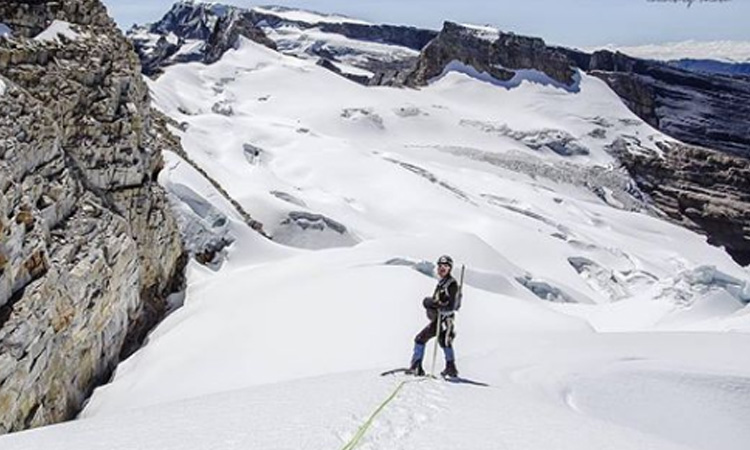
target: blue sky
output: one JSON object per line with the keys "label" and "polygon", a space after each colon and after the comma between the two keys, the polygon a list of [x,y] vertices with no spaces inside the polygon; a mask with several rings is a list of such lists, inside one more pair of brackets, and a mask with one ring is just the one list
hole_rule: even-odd
{"label": "blue sky", "polygon": [[[374,22],[404,24],[439,29],[444,20],[491,25],[506,31],[542,37],[549,43],[576,46],[585,46],[605,44],[633,45],[688,40],[737,40],[750,41],[750,0],[709,1],[696,0],[690,7],[680,0],[477,0],[271,0],[270,4],[284,5],[325,12],[335,12]],[[134,23],[142,23],[156,21],[175,3],[171,0],[103,0],[121,27],[127,28]],[[223,3],[247,6],[270,3],[265,1],[228,0]]]}

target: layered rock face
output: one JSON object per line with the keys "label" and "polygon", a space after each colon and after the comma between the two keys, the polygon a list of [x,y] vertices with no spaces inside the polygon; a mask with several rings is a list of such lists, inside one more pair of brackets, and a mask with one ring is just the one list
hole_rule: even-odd
{"label": "layered rock face", "polygon": [[547,47],[542,39],[497,32],[496,30],[470,27],[445,21],[444,27],[438,36],[424,48],[416,68],[407,79],[407,84],[411,86],[424,86],[431,79],[439,76],[451,62],[456,61],[488,74],[500,81],[507,81],[513,78],[516,70],[531,69],[543,72],[556,81],[569,86],[573,86],[575,73],[567,56],[553,48]]}
{"label": "layered rock face", "polygon": [[[400,86],[404,84],[403,75],[409,72],[418,60],[419,52],[439,34],[435,31],[406,26],[401,26],[361,23],[346,21],[333,21],[307,22],[281,17],[288,9],[281,7],[274,7],[261,10],[251,10],[255,22],[273,38],[282,53],[304,58],[316,58],[320,65],[353,81],[366,85],[393,85]],[[352,73],[345,69],[346,65],[363,70],[366,73]],[[314,42],[309,43],[309,35],[316,36]]]}
{"label": "layered rock face", "polygon": [[262,30],[256,26],[253,15],[249,13],[234,10],[229,12],[218,20],[214,31],[207,41],[206,55],[204,59],[205,63],[210,64],[219,60],[229,49],[234,48],[237,44],[238,40],[241,36],[266,46],[272,49],[276,50],[276,44],[268,38]]}
{"label": "layered rock face", "polygon": [[746,62],[744,63],[734,62],[730,63],[721,61],[701,59],[695,59],[686,58],[677,60],[667,61],[668,65],[693,72],[708,74],[715,74],[728,75],[743,78],[747,81],[750,77],[750,63]]}
{"label": "layered rock face", "polygon": [[677,143],[663,145],[664,156],[637,154],[623,151],[621,142],[615,142],[612,149],[643,191],[649,194],[656,205],[673,220],[690,229],[707,234],[711,245],[724,246],[737,262],[743,265],[750,265],[750,166],[747,159],[724,154],[713,150]]}
{"label": "layered rock face", "polygon": [[[321,22],[311,23],[298,20],[291,20],[277,15],[251,10],[251,14],[255,17],[256,24],[263,24],[270,28],[278,28],[284,26],[294,26],[308,30],[316,29],[325,33],[338,34],[350,39],[371,42],[376,42],[403,47],[418,51],[422,49],[439,34],[435,31],[413,27],[382,24],[372,24],[341,21]],[[276,7],[281,14],[286,8]]]}
{"label": "layered rock face", "polygon": [[750,81],[746,77],[692,72],[663,63],[636,59],[619,53],[600,51],[588,57],[578,59],[579,67],[604,80],[638,116],[659,130],[686,143],[714,149],[737,156],[750,157],[750,120]]}
{"label": "layered rock face", "polygon": [[139,61],[128,41],[121,35],[98,0],[40,1],[7,1],[0,4],[0,20],[11,29],[11,37],[0,39],[0,245],[0,434],[72,418],[95,385],[105,381],[122,355],[132,351],[166,311],[166,296],[181,286],[185,262],[179,232],[163,191],[154,181],[162,165],[160,150],[166,145],[164,126],[152,120],[147,88],[141,78]]}
{"label": "layered rock face", "polygon": [[[252,14],[239,8],[213,4],[194,4],[190,2],[179,2],[166,14],[162,20],[149,26],[132,29],[129,33],[142,63],[143,73],[149,76],[157,76],[166,67],[173,64],[192,62],[202,62],[208,64],[215,62],[227,51],[235,47],[241,36],[273,49],[277,47],[256,24],[258,19]],[[184,51],[183,47],[193,47],[188,51]]]}
{"label": "layered rock face", "polygon": [[[434,31],[405,26],[377,25],[331,18],[315,13],[307,14],[311,21],[289,19],[286,14],[291,10],[281,7],[267,7],[250,10],[213,3],[182,1],[176,3],[161,20],[152,24],[133,28],[128,32],[142,61],[145,75],[158,76],[163,68],[173,64],[196,61],[210,63],[217,60],[235,44],[238,35],[294,56],[317,59],[323,66],[362,84],[399,84],[394,81],[398,73],[411,69],[417,60],[420,50],[438,34]],[[336,67],[339,63],[359,68],[372,73],[353,75]]]}

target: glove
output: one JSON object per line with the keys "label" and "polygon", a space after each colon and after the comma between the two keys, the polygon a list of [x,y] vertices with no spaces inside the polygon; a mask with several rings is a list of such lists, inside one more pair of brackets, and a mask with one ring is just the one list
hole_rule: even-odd
{"label": "glove", "polygon": [[423,305],[425,309],[427,317],[430,321],[435,321],[437,318],[437,304],[436,306],[433,297],[425,297],[423,300]]}

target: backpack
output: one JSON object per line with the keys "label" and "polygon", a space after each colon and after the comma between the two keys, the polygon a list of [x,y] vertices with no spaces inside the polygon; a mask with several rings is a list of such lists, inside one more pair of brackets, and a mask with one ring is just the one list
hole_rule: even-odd
{"label": "backpack", "polygon": [[456,296],[455,305],[455,311],[459,311],[461,307],[462,301],[462,293],[464,277],[465,267],[466,266],[462,265],[461,270],[459,282],[458,289]]}

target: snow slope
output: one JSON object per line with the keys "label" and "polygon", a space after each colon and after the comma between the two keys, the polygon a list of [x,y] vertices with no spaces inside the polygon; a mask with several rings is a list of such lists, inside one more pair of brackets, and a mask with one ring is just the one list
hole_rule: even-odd
{"label": "snow slope", "polygon": [[59,36],[61,35],[70,40],[76,40],[81,36],[71,28],[71,24],[67,22],[59,20],[53,20],[49,27],[35,37],[35,40],[44,42],[51,41],[59,41]]}
{"label": "snow slope", "polygon": [[[382,412],[357,449],[537,449],[541,448],[570,449],[744,449],[750,432],[744,424],[750,408],[750,376],[746,352],[735,352],[738,336],[715,334],[567,334],[560,335],[510,334],[497,341],[495,352],[462,360],[464,372],[473,374],[491,387],[449,384],[430,380],[409,384]],[[5,450],[44,448],[48,450],[77,448],[111,450],[184,450],[216,448],[227,450],[342,448],[372,411],[393,391],[400,378],[380,378],[372,370],[310,378],[200,397],[6,436],[0,439]]]}
{"label": "snow slope", "polygon": [[358,448],[381,449],[588,449],[740,449],[750,436],[743,424],[750,409],[750,360],[745,350],[750,340],[749,273],[702,237],[657,218],[605,148],[617,138],[629,142],[632,151],[658,152],[657,141],[669,139],[637,119],[601,81],[580,72],[575,89],[563,89],[534,74],[521,73],[511,85],[492,83],[456,64],[422,90],[362,87],[304,60],[284,56],[245,40],[214,65],[188,64],[171,67],[151,87],[156,106],[182,124],[178,131],[188,155],[251,214],[275,240],[267,240],[247,227],[228,201],[179,156],[170,153],[159,181],[171,192],[187,225],[187,241],[198,244],[214,236],[229,237],[234,242],[212,269],[190,262],[185,303],[151,334],[145,347],[119,366],[113,382],[95,391],[80,421],[0,438],[2,448],[204,449],[342,448],[400,379],[377,377],[378,371],[402,365],[409,359],[413,336],[426,323],[420,300],[433,289],[432,261],[445,252],[467,267],[463,308],[458,317],[457,362],[463,376],[490,384],[489,388],[430,381],[409,384],[376,421]]}
{"label": "snow slope", "polygon": [[276,43],[280,52],[300,58],[318,61],[320,53],[324,52],[335,56],[337,66],[346,72],[368,77],[372,77],[373,73],[364,69],[369,66],[415,60],[419,55],[419,51],[397,45],[371,41],[352,39],[340,34],[324,31],[318,28],[303,29],[293,24],[274,27],[260,25],[263,30],[270,39]]}
{"label": "snow slope", "polygon": [[286,20],[304,22],[312,24],[323,23],[351,23],[365,25],[370,25],[368,22],[339,15],[325,14],[299,9],[288,8],[279,6],[255,6],[250,10],[261,13],[274,15]]}

